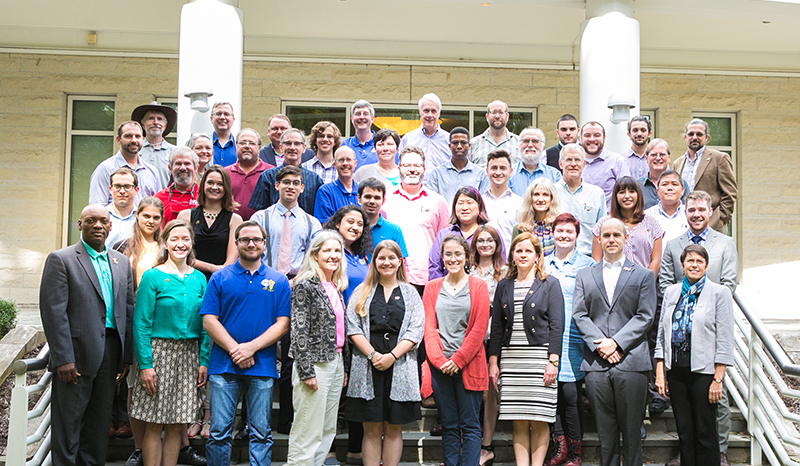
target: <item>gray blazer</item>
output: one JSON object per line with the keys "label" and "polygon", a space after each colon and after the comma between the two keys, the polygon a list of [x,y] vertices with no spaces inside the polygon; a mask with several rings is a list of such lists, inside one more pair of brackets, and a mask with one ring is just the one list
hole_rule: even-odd
{"label": "gray blazer", "polygon": [[[105,322],[106,310],[99,282],[89,255],[81,241],[74,245],[50,253],[45,262],[40,289],[40,312],[45,334],[50,347],[49,369],[54,372],[58,366],[74,362],[77,370],[83,376],[91,376],[96,374],[102,362],[106,338]],[[117,362],[117,370],[121,371],[122,363],[132,363],[132,321],[134,297],[130,263],[126,256],[109,248],[108,253],[112,277],[115,321],[123,351],[122,360]]]}
{"label": "gray blazer", "polygon": [[[704,374],[714,374],[716,364],[734,365],[734,327],[731,290],[707,279],[694,309],[692,320],[691,347],[691,371]],[[664,297],[655,350],[655,359],[663,359],[667,370],[671,369],[672,357],[672,346],[671,342],[673,314],[680,298],[682,283],[669,286]]]}
{"label": "gray blazer", "polygon": [[609,304],[603,280],[603,267],[602,262],[578,272],[573,298],[573,320],[585,343],[583,361],[581,367],[582,371],[606,371],[613,366],[595,352],[598,345],[593,340],[605,338],[613,338],[619,346],[623,354],[622,360],[615,365],[619,370],[633,372],[649,371],[652,367],[646,335],[654,319],[656,303],[655,277],[651,271],[626,259],[613,295],[613,302]]}
{"label": "gray blazer", "polygon": [[[706,273],[708,279],[713,282],[727,287],[731,292],[735,292],[738,275],[738,257],[736,247],[733,239],[710,228],[704,246],[709,256],[709,262]],[[682,282],[684,276],[680,258],[683,249],[690,244],[688,233],[684,233],[669,241],[663,254],[658,279],[659,289],[663,295],[668,286]]]}
{"label": "gray blazer", "polygon": [[[401,357],[394,363],[391,387],[390,399],[398,402],[409,401],[421,401],[420,386],[415,346]],[[399,283],[400,290],[405,306],[405,312],[397,340],[408,340],[416,344],[422,340],[424,331],[425,315],[422,301],[416,289],[407,283]],[[347,393],[348,397],[370,400],[374,398],[374,389],[372,375],[371,364],[366,357],[354,344]],[[362,335],[369,339],[370,331],[369,320],[369,310],[377,285],[371,287],[366,303],[367,316],[361,317],[355,312],[355,305],[358,297],[363,290],[364,284],[357,287],[351,296],[346,314],[346,333],[348,337],[354,335]]]}

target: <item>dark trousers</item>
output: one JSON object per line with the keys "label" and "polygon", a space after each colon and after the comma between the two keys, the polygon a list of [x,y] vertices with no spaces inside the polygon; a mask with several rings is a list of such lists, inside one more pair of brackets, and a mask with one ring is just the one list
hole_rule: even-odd
{"label": "dark trousers", "polygon": [[279,395],[279,404],[278,425],[279,429],[287,429],[293,423],[292,376],[293,359],[288,356],[290,345],[290,331],[288,331],[280,338],[281,352],[281,368],[278,381]]}
{"label": "dark trousers", "polygon": [[77,384],[65,383],[55,373],[52,380],[51,429],[51,445],[52,465],[57,466],[105,465],[109,428],[117,371],[121,357],[121,343],[116,330],[106,330],[105,347],[97,350],[103,350],[103,359],[97,373],[92,375],[82,374],[78,379]]}
{"label": "dark trousers", "polygon": [[673,368],[667,372],[667,381],[672,403],[674,416],[680,443],[681,461],[681,466],[718,466],[720,462],[720,449],[717,433],[717,404],[709,403],[708,398],[709,388],[713,380],[713,375],[696,373],[687,368]]}
{"label": "dark trousers", "polygon": [[573,382],[558,382],[557,415],[554,430],[555,435],[562,435],[566,434],[569,438],[576,441],[581,440],[583,436],[584,416],[584,404],[582,399],[583,391],[583,379]]}
{"label": "dark trousers", "polygon": [[434,395],[439,412],[443,429],[442,438],[442,444],[443,462],[445,466],[473,466],[479,463],[481,440],[480,410],[482,402],[482,391],[465,390],[460,372],[452,376],[444,374],[431,366],[432,379]]}
{"label": "dark trousers", "polygon": [[[621,457],[623,466],[639,466],[643,465],[640,427],[643,423],[646,400],[648,371],[642,372],[625,372],[614,367],[606,371],[586,372],[586,391],[597,423],[601,451],[600,466],[619,466]],[[620,432],[622,435],[623,447],[620,455]]]}
{"label": "dark trousers", "polygon": [[657,398],[668,402],[669,396],[665,397],[659,394],[655,386],[655,373],[656,361],[654,355],[654,353],[660,319],[663,297],[658,297],[657,300],[656,312],[654,316],[653,322],[647,333],[647,337],[649,348],[649,352],[653,369],[650,371],[648,381],[648,397],[647,402],[650,403]]}
{"label": "dark trousers", "polygon": [[124,423],[129,423],[129,419],[127,407],[128,393],[128,386],[126,378],[124,378],[116,385],[114,399],[112,407],[112,422],[121,424]]}

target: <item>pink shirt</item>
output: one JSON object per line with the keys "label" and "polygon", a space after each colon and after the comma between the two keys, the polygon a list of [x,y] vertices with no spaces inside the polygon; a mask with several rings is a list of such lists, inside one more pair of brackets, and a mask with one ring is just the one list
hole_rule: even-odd
{"label": "pink shirt", "polygon": [[336,346],[337,352],[341,352],[345,341],[345,325],[344,321],[345,311],[338,290],[333,282],[322,282],[322,285],[331,303],[334,312],[336,324]]}
{"label": "pink shirt", "polygon": [[409,283],[416,285],[425,285],[428,281],[428,256],[434,240],[439,231],[448,225],[449,209],[444,198],[437,193],[423,188],[414,197],[403,190],[401,185],[388,197],[383,207],[387,220],[400,226],[406,244],[408,255],[406,260]]}

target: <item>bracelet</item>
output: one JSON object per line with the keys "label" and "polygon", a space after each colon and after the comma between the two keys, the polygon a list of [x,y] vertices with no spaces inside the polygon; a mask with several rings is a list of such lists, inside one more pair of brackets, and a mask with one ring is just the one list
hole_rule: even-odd
{"label": "bracelet", "polygon": [[393,351],[394,350],[390,351],[390,353],[393,357],[395,360],[396,362],[398,359],[396,355],[395,357],[395,353],[394,355]]}

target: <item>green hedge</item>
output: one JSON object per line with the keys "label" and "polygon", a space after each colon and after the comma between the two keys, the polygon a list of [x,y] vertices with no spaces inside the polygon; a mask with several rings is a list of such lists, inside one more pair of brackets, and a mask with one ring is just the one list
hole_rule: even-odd
{"label": "green hedge", "polygon": [[9,331],[15,327],[18,311],[15,302],[11,300],[0,299],[0,338],[6,335]]}

